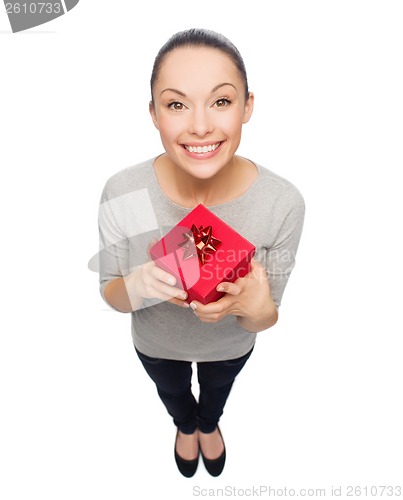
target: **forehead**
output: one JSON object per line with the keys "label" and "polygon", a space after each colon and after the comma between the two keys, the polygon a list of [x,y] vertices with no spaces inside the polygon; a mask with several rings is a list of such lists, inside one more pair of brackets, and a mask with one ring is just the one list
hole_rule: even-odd
{"label": "forehead", "polygon": [[221,50],[208,47],[186,47],[175,49],[166,56],[160,70],[156,86],[160,88],[171,87],[185,92],[210,90],[220,83],[228,82],[234,84],[240,91],[242,87],[242,82],[237,69],[231,58]]}

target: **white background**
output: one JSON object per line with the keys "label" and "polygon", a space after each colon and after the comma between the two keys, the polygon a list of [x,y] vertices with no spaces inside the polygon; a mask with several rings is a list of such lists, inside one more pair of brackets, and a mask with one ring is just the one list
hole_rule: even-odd
{"label": "white background", "polygon": [[[326,488],[329,498],[332,486],[402,484],[402,296],[401,185],[403,121],[402,74],[403,10],[401,1],[209,1],[135,2],[131,0],[82,0],[72,11],[53,22],[13,35],[3,8],[0,14],[0,51],[1,273],[0,420],[0,497],[6,500],[178,498],[194,498],[195,488],[236,488],[240,496],[248,487]],[[240,49],[247,67],[251,91],[255,92],[255,113],[245,128],[240,153],[294,182],[306,200],[306,221],[295,268],[285,292],[277,326],[259,334],[254,354],[234,386],[221,421],[227,448],[227,465],[221,477],[212,479],[201,464],[193,479],[185,479],[178,473],[173,457],[174,427],[133,350],[130,333],[130,316],[109,310],[98,293],[98,276],[87,269],[87,262],[98,249],[97,214],[100,194],[107,178],[117,171],[161,153],[162,145],[148,115],[149,79],[155,53],[175,31],[201,26],[224,33]]]}

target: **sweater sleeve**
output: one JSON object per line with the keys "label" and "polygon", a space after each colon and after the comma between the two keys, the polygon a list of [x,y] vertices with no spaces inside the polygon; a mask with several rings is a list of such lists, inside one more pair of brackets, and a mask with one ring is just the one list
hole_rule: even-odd
{"label": "sweater sleeve", "polygon": [[283,294],[292,270],[295,265],[297,252],[302,232],[305,213],[305,203],[301,194],[295,186],[291,184],[285,188],[279,199],[278,208],[275,212],[275,216],[276,222],[279,222],[279,229],[273,245],[267,249],[265,267],[268,274],[269,281],[272,297],[278,309],[281,304]]}
{"label": "sweater sleeve", "polygon": [[129,190],[125,187],[127,183],[124,176],[115,176],[107,181],[101,196],[98,214],[99,242],[99,275],[100,293],[105,302],[114,309],[105,299],[105,288],[111,280],[126,276],[148,260],[147,246],[151,239],[159,234],[158,224],[151,201],[148,190],[142,187]]}
{"label": "sweater sleeve", "polygon": [[98,212],[99,246],[99,276],[100,292],[101,296],[108,306],[115,309],[106,299],[104,293],[106,287],[111,280],[124,276],[128,273],[129,247],[129,242],[120,225],[118,219],[118,215],[114,209],[114,203],[109,200],[106,185],[102,194]]}

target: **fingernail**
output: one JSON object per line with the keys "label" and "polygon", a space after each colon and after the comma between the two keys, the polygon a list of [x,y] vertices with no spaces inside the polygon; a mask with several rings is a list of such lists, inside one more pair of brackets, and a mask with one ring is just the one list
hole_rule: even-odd
{"label": "fingernail", "polygon": [[195,305],[192,301],[190,304],[190,307],[194,310],[198,309],[197,308],[196,303]]}
{"label": "fingernail", "polygon": [[224,287],[221,286],[217,288],[217,291],[222,292],[220,291],[224,291]]}
{"label": "fingernail", "polygon": [[190,307],[188,303],[186,302],[184,302],[183,305],[184,308],[189,308]]}
{"label": "fingernail", "polygon": [[185,292],[183,292],[179,295],[181,299],[186,299],[187,297],[187,293]]}
{"label": "fingernail", "polygon": [[169,281],[169,284],[174,285],[175,283],[175,279],[171,277],[168,281]]}

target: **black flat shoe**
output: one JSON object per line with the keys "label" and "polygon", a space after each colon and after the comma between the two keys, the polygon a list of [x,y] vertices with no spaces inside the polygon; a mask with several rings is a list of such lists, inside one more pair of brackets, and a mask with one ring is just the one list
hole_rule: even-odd
{"label": "black flat shoe", "polygon": [[224,441],[220,430],[218,426],[217,427],[220,435],[224,445],[224,449],[222,453],[218,458],[214,459],[208,459],[204,456],[200,446],[200,449],[205,467],[209,474],[215,477],[219,476],[222,472],[224,468],[225,464],[226,456],[226,450]]}
{"label": "black flat shoe", "polygon": [[192,477],[195,473],[198,468],[199,454],[196,459],[190,460],[186,460],[179,456],[176,450],[176,445],[179,429],[176,435],[174,453],[177,466],[182,475],[188,478]]}

